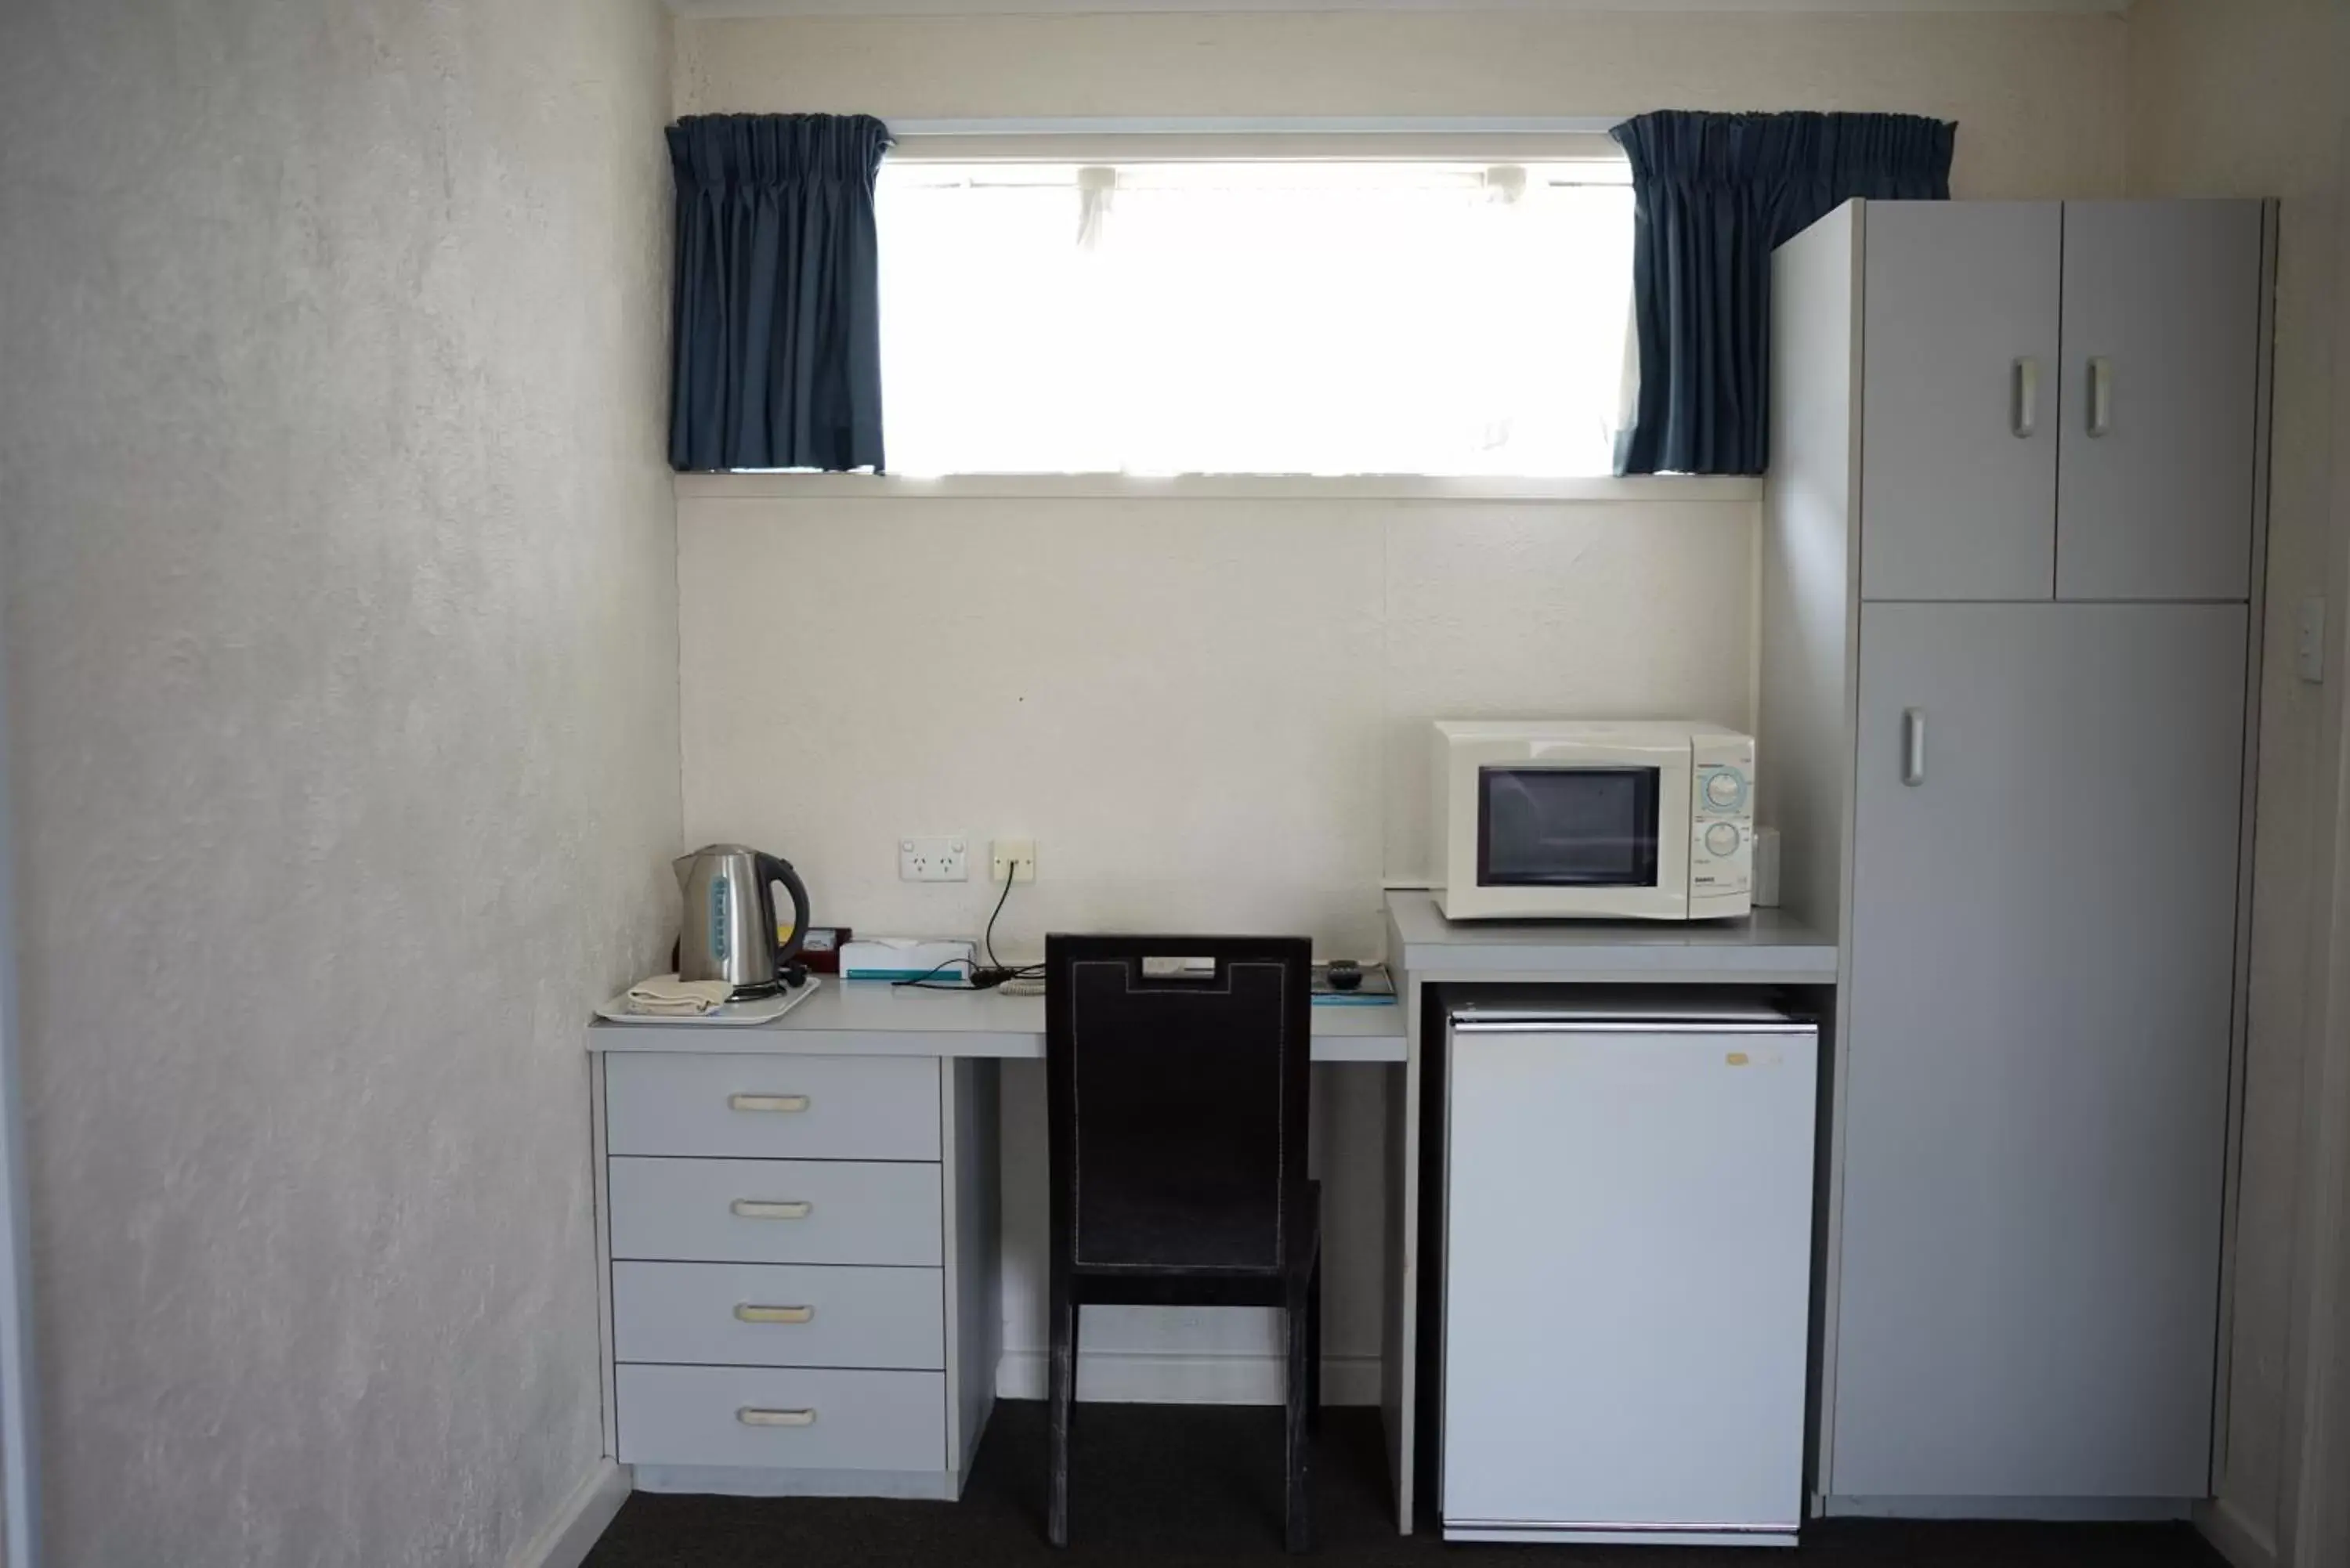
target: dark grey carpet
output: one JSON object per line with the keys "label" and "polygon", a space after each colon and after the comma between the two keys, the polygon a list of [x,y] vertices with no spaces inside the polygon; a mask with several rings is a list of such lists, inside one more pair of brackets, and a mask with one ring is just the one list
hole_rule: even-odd
{"label": "dark grey carpet", "polygon": [[[1073,1448],[1072,1546],[1056,1553],[1042,1539],[1045,1431],[1041,1403],[998,1403],[963,1500],[956,1504],[846,1500],[763,1500],[635,1494],[588,1560],[588,1568],[781,1568],[870,1564],[877,1568],[993,1568],[1013,1564],[1155,1563],[1172,1568],[1281,1557],[1281,1415],[1276,1407],[1080,1406]],[[1509,1568],[1721,1568],[1733,1563],[1787,1565],[1786,1552],[1659,1548],[1446,1547],[1430,1532],[1399,1538],[1390,1522],[1378,1415],[1370,1409],[1334,1409],[1325,1415],[1315,1479],[1316,1557],[1354,1568],[1475,1563]],[[1835,1521],[1806,1528],[1801,1556],[1836,1568],[2220,1568],[2220,1561],[2187,1526],[1950,1524]]]}

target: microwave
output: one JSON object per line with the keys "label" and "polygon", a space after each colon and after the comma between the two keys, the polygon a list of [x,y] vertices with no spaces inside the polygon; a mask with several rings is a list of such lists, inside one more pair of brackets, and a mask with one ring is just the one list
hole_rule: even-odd
{"label": "microwave", "polygon": [[1447,919],[1633,919],[1679,920],[1746,916],[1751,909],[1754,741],[1719,726],[1673,722],[1443,721],[1434,724],[1430,888]]}

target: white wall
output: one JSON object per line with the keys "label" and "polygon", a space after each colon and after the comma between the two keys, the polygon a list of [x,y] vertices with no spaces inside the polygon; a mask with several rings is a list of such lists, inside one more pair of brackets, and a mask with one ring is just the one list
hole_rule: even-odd
{"label": "white wall", "polygon": [[[2262,1555],[2287,1544],[2282,1525],[2295,1468],[2293,1310],[2310,1262],[2296,1239],[2309,1210],[2315,1045],[2345,1031],[2345,1017],[2327,1011],[2328,948],[2348,936],[2329,919],[2334,824],[2342,794],[2341,714],[2349,670],[2343,659],[2345,537],[2331,508],[2350,458],[2337,450],[2340,227],[2345,111],[2350,111],[2350,6],[2338,0],[2251,0],[2219,7],[2190,0],[2140,0],[2131,15],[2129,188],[2142,195],[2272,195],[2282,197],[2267,624],[2263,655],[2250,1014],[2241,1158],[2234,1209],[2233,1282],[2219,1525]],[[2295,672],[2298,607],[2311,594],[2328,594],[2334,607],[2328,683],[2304,684]]]}
{"label": "white wall", "polygon": [[[831,487],[803,502],[724,498],[793,493],[770,482],[685,481],[680,522],[686,836],[748,838],[799,860],[828,920],[876,930],[977,934],[987,889],[899,884],[893,845],[914,832],[1037,838],[1041,880],[1014,893],[997,944],[1033,957],[1046,927],[1305,930],[1326,954],[1377,954],[1381,881],[1423,875],[1424,724],[1438,714],[1648,713],[1751,722],[1754,504],[1157,500],[851,501]],[[678,22],[677,111],[840,110],[895,117],[1599,115],[1662,107],[1892,109],[1960,120],[1955,186],[1969,196],[2117,193],[2123,181],[2127,31],[2114,16],[1796,16],[1381,13]],[[1333,1228],[1328,1332],[1333,1397],[1374,1396],[1381,1259],[1381,1085],[1341,1068],[1322,1074],[1316,1137]],[[1107,1396],[1273,1397],[1272,1325],[1248,1314],[1170,1314],[1132,1310],[1088,1323],[1086,1391]],[[1006,1085],[1006,1394],[1041,1390],[1042,1077],[1015,1072]]]}
{"label": "white wall", "polygon": [[507,1562],[595,1467],[600,1448],[582,1018],[667,948],[677,822],[673,510],[661,458],[668,228],[666,21],[639,0],[16,0],[0,26],[0,472],[49,1556],[60,1568],[318,1568]]}
{"label": "white wall", "polygon": [[[998,949],[1035,953],[1046,929],[1272,929],[1310,933],[1327,955],[1379,956],[1382,879],[1415,880],[1423,873],[1429,722],[1432,718],[1516,713],[1670,714],[1742,724],[1751,720],[1752,500],[1674,501],[1675,481],[1649,482],[1656,502],[780,499],[793,479],[686,479],[679,514],[685,827],[689,840],[739,836],[786,853],[806,876],[821,921],[894,933],[977,934],[993,901],[983,856],[991,835],[1036,837],[1041,879],[1015,889],[997,930]],[[977,874],[967,885],[899,882],[898,838],[916,833],[967,833]]]}
{"label": "white wall", "polygon": [[2024,197],[2118,193],[2124,176],[2126,25],[2115,16],[1944,15],[1837,16],[1557,13],[1440,11],[679,22],[676,101],[680,112],[834,109],[914,119],[1007,116],[1516,116],[1623,114],[1655,109],[1843,109],[1920,112],[1960,122],[1953,181],[1960,195]]}

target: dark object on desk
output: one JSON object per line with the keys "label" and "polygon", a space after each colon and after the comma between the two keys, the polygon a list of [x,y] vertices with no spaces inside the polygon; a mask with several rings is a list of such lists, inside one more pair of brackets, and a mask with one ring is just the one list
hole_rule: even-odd
{"label": "dark object on desk", "polygon": [[853,939],[853,929],[811,926],[807,930],[798,957],[809,973],[836,975],[839,973],[840,948]]}
{"label": "dark object on desk", "polygon": [[1352,1006],[1392,1003],[1396,998],[1392,976],[1385,965],[1349,960],[1336,960],[1315,967],[1313,981],[1315,1002],[1319,1004]]}
{"label": "dark object on desk", "polygon": [[[1080,1312],[1085,1304],[1279,1306],[1287,1314],[1286,1546],[1299,1552],[1310,1545],[1307,1433],[1319,1397],[1319,1185],[1308,1179],[1311,950],[1306,938],[1048,936],[1046,943],[1051,1216],[1048,1539],[1067,1543],[1069,1456]],[[1211,967],[1147,962],[1164,957],[1211,960]]]}

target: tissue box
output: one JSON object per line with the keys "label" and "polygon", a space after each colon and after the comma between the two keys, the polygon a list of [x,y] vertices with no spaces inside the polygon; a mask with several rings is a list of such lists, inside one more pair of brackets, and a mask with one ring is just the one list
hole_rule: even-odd
{"label": "tissue box", "polygon": [[839,973],[844,980],[893,981],[924,979],[945,983],[968,979],[975,960],[975,944],[971,941],[906,939],[858,939],[844,943],[839,950]]}

